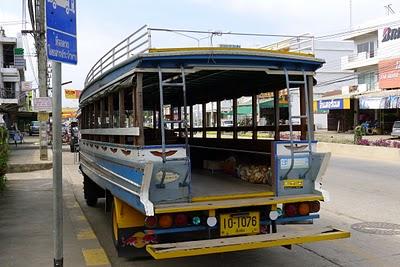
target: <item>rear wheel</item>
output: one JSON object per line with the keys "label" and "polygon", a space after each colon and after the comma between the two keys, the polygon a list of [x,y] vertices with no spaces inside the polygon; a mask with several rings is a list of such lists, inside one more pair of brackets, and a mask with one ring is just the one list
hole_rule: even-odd
{"label": "rear wheel", "polygon": [[83,179],[84,189],[84,197],[88,206],[94,207],[97,203],[98,197],[101,197],[101,193],[102,191],[104,195],[104,190],[102,189],[86,175],[84,175],[84,181]]}

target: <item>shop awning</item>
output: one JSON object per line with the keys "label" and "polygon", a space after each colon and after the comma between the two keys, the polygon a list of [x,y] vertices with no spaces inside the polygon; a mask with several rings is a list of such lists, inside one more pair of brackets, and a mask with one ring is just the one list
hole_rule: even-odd
{"label": "shop awning", "polygon": [[[272,99],[266,99],[264,100],[260,100],[260,101],[259,105],[260,109],[270,109],[274,108],[274,100]],[[279,103],[279,107],[282,108],[287,108],[288,106],[288,102],[284,100],[280,100]]]}

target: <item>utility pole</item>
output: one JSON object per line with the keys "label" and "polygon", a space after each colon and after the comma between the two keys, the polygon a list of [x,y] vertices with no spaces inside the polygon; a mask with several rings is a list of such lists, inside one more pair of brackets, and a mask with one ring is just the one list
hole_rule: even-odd
{"label": "utility pole", "polygon": [[[34,34],[35,40],[35,44],[37,55],[38,66],[39,96],[42,97],[47,97],[47,58],[46,51],[45,14],[45,0],[35,0],[35,30]],[[40,123],[40,160],[48,160],[47,141],[47,121],[49,116],[47,112],[39,112],[38,116]]]}

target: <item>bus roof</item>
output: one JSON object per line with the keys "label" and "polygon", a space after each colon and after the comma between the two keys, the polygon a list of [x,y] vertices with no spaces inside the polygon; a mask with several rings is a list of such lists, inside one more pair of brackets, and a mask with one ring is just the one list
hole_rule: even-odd
{"label": "bus roof", "polygon": [[243,74],[248,75],[248,72],[257,72],[256,76],[260,76],[259,85],[263,82],[269,82],[266,84],[277,86],[276,88],[285,88],[283,84],[274,85],[274,77],[268,74],[278,74],[285,69],[289,72],[300,72],[304,70],[305,72],[312,73],[322,66],[325,60],[317,59],[312,55],[274,50],[239,48],[223,48],[202,47],[198,48],[171,48],[151,49],[146,53],[140,53],[114,66],[86,84],[84,89],[80,97],[81,104],[102,91],[117,86],[131,77],[138,72],[143,72],[147,75],[149,79],[158,79],[158,66],[165,72],[178,72],[181,65],[188,72],[199,78],[203,75],[202,82],[207,82],[207,76],[213,73],[227,72],[224,74],[236,75]]}

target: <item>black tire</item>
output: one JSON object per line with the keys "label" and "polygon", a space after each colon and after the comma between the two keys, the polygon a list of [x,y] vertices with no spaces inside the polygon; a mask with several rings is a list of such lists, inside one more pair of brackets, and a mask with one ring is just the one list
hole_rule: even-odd
{"label": "black tire", "polygon": [[97,204],[97,200],[99,199],[95,198],[87,198],[86,200],[86,204],[91,207],[95,207]]}
{"label": "black tire", "polygon": [[83,185],[84,193],[84,197],[88,206],[92,207],[96,206],[98,198],[99,197],[101,196],[101,192],[105,193],[104,192],[104,190],[102,189],[86,175],[84,175]]}
{"label": "black tire", "polygon": [[74,150],[74,146],[70,145],[70,151],[71,153],[76,152]]}

